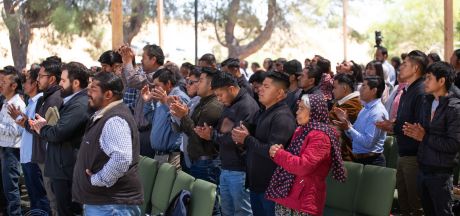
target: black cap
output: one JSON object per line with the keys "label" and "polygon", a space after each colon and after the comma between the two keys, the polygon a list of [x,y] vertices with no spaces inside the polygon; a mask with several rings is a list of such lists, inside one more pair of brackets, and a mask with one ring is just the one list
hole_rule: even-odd
{"label": "black cap", "polygon": [[302,66],[300,62],[294,59],[295,60],[291,60],[285,63],[284,62],[283,71],[286,73],[290,75],[300,75],[302,72]]}

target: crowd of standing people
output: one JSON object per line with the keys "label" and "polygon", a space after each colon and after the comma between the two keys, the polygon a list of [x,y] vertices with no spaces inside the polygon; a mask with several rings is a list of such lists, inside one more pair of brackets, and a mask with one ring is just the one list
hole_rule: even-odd
{"label": "crowd of standing people", "polygon": [[10,65],[0,70],[0,160],[1,166],[0,215],[22,215],[19,178],[23,177],[32,209],[52,215],[140,215],[143,193],[138,171],[138,160],[140,155],[152,158],[161,163],[168,163],[198,179],[206,180],[217,185],[219,196],[214,205],[213,215],[251,215],[260,216],[283,215],[322,215],[326,200],[326,179],[329,173],[339,182],[347,181],[347,172],[342,161],[350,161],[366,165],[386,166],[384,143],[388,136],[394,136],[398,145],[397,180],[398,201],[402,215],[453,215],[452,204],[453,173],[459,162],[460,138],[460,50],[455,50],[449,62],[442,61],[437,54],[414,50],[390,59],[387,49],[380,46],[376,48],[374,59],[365,65],[348,60],[337,64],[334,73],[330,60],[319,55],[301,62],[283,58],[263,60],[262,68],[256,61],[250,65],[243,59],[229,58],[219,63],[211,52],[200,57],[197,66],[187,62],[180,65],[165,60],[162,48],[156,45],[145,45],[140,63],[136,63],[134,51],[126,44],[117,49],[104,52],[99,59],[101,65],[89,68],[78,62],[62,62],[58,56],[52,56],[22,72]]}

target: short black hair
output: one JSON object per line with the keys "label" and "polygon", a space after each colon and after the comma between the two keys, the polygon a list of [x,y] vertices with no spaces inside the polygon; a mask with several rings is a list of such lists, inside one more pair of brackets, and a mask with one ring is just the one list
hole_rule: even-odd
{"label": "short black hair", "polygon": [[424,75],[426,71],[426,69],[428,65],[428,59],[427,55],[423,52],[419,50],[413,50],[407,54],[406,58],[409,58],[409,60],[419,66],[420,70],[422,73],[422,75]]}
{"label": "short black hair", "polygon": [[156,58],[156,62],[160,65],[163,65],[165,60],[165,57],[163,51],[160,46],[153,44],[152,45],[148,44],[149,45],[144,46],[143,51],[151,58],[155,57]]}
{"label": "short black hair", "polygon": [[99,57],[98,61],[102,64],[106,64],[112,66],[116,63],[123,63],[122,60],[122,58],[120,54],[111,50],[109,50],[102,53],[103,54]]}
{"label": "short black hair", "polygon": [[32,81],[37,81],[39,72],[40,71],[40,67],[36,68],[38,67],[33,67],[35,68],[31,68],[28,73],[29,76]]}
{"label": "short black hair", "polygon": [[62,67],[62,71],[67,70],[68,72],[68,77],[71,83],[75,80],[78,80],[80,83],[80,88],[84,89],[88,86],[89,78],[89,71],[87,67],[82,64],[78,62],[69,62],[71,63],[64,64]]}
{"label": "short black hair", "polygon": [[436,77],[436,81],[442,78],[445,78],[445,84],[446,90],[449,90],[454,82],[455,82],[456,74],[455,70],[452,65],[446,62],[442,61],[439,61],[432,64],[427,68],[426,73],[434,75]]}
{"label": "short black hair", "polygon": [[201,70],[201,74],[206,74],[207,78],[208,78],[212,80],[213,77],[219,73],[220,73],[222,72],[218,70],[210,67],[202,67]]}
{"label": "short black hair", "polygon": [[45,60],[49,61],[53,61],[59,63],[63,64],[62,63],[62,61],[60,57],[53,55],[55,56],[50,56],[45,59]]}
{"label": "short black hair", "polygon": [[314,82],[315,86],[319,85],[322,79],[322,72],[320,67],[316,65],[312,65],[312,66],[307,67],[308,72],[307,73],[309,79],[314,78],[315,80]]}
{"label": "short black hair", "polygon": [[251,66],[255,66],[256,68],[260,68],[260,64],[256,62],[253,62],[252,61]]}
{"label": "short black hair", "polygon": [[270,72],[266,75],[265,79],[268,78],[272,79],[274,82],[281,85],[284,91],[287,91],[290,85],[289,76],[289,75],[283,72]]}
{"label": "short black hair", "polygon": [[356,91],[355,90],[355,80],[353,76],[348,74],[342,73],[341,73],[334,76],[334,80],[338,82],[339,84],[343,84],[349,86],[352,92]]}
{"label": "short black hair", "polygon": [[112,73],[98,72],[93,78],[92,86],[96,83],[93,81],[98,81],[97,87],[98,85],[101,89],[103,93],[108,91],[112,91],[112,93],[117,100],[119,100],[123,98],[123,87],[124,89],[123,83],[120,77]]}
{"label": "short black hair", "polygon": [[172,86],[176,86],[178,82],[177,76],[174,72],[169,69],[165,68],[163,68],[155,72],[155,73],[152,78],[155,79],[159,78],[158,79],[160,83],[166,84],[170,81]]}
{"label": "short black hair", "polygon": [[181,67],[183,67],[191,71],[193,71],[195,67],[195,66],[189,62],[186,62],[182,64]]}
{"label": "short black hair", "polygon": [[236,58],[229,58],[225,60],[221,63],[221,67],[227,66],[229,68],[239,68],[240,62],[240,60]]}
{"label": "short black hair", "polygon": [[199,61],[203,61],[207,63],[209,65],[217,64],[215,63],[217,62],[215,57],[214,55],[210,53],[207,53],[202,56],[201,57],[199,60]]}
{"label": "short black hair", "polygon": [[368,77],[367,77],[363,80],[367,81],[367,84],[371,90],[375,88],[377,88],[376,98],[381,98],[384,90],[385,90],[385,82],[383,78],[379,76],[370,76]]}
{"label": "short black hair", "polygon": [[194,69],[190,71],[189,76],[189,77],[191,76],[195,76],[195,77],[199,78],[201,74],[201,68],[197,67],[194,68]]}
{"label": "short black hair", "polygon": [[460,60],[460,49],[458,49],[454,51],[453,53],[457,58],[459,62]]}
{"label": "short black hair", "polygon": [[426,56],[434,62],[436,62],[441,61],[441,60],[440,56],[436,53],[434,52],[432,52],[430,53]]}
{"label": "short black hair", "polygon": [[400,67],[401,63],[401,59],[398,57],[396,56],[392,58],[391,61],[392,62],[394,62],[396,64],[395,69],[398,69]]}
{"label": "short black hair", "polygon": [[320,68],[321,73],[329,73],[331,70],[331,63],[328,59],[322,58],[321,58],[317,61],[316,65]]}
{"label": "short black hair", "polygon": [[233,75],[229,73],[225,72],[221,72],[213,76],[211,83],[211,89],[213,89],[213,90],[218,88],[234,86],[235,87],[239,87],[237,82]]}
{"label": "short black hair", "polygon": [[256,71],[253,75],[252,74],[249,80],[249,83],[263,83],[264,80],[267,74],[266,72],[262,70],[260,70]]}
{"label": "short black hair", "polygon": [[22,84],[24,79],[22,75],[20,74],[14,66],[5,66],[2,71],[2,74],[5,76],[11,76],[10,78],[13,82],[17,84],[15,91],[16,94],[22,92]]}
{"label": "short black hair", "polygon": [[59,83],[62,71],[61,69],[62,65],[62,61],[61,63],[60,59],[55,59],[58,57],[52,56],[53,57],[49,57],[39,65],[44,68],[46,73],[47,73],[50,75],[55,77],[56,79],[56,83]]}
{"label": "short black hair", "polygon": [[382,55],[386,56],[384,55],[388,56],[388,52],[387,48],[386,48],[382,46],[378,46],[377,49],[378,52],[379,50],[382,54]]}

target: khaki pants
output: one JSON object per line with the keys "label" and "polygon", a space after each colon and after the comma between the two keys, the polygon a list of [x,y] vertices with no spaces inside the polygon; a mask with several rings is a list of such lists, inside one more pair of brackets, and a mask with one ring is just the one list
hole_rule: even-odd
{"label": "khaki pants", "polygon": [[57,210],[56,199],[54,194],[51,188],[51,183],[50,178],[44,176],[44,164],[41,163],[37,163],[41,171],[43,179],[44,185],[46,192],[48,200],[50,201],[50,205],[53,215],[57,215]]}
{"label": "khaki pants", "polygon": [[158,161],[160,165],[164,163],[169,163],[175,167],[176,167],[177,170],[181,170],[180,159],[180,152],[171,152],[171,153],[164,155],[155,155],[154,159]]}
{"label": "khaki pants", "polygon": [[423,215],[420,198],[417,191],[417,181],[418,165],[416,156],[405,156],[399,158],[397,166],[396,182],[396,186],[398,193],[398,200],[401,211],[401,215]]}

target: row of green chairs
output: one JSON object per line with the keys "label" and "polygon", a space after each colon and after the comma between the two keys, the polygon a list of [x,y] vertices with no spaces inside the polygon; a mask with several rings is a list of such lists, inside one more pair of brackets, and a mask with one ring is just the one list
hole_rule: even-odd
{"label": "row of green chairs", "polygon": [[327,190],[326,205],[324,215],[343,216],[360,215],[383,216],[389,216],[391,210],[396,181],[396,169],[369,165],[364,166],[361,164],[350,162],[345,162],[348,176],[346,182],[342,183],[338,182],[329,175],[327,179]]}
{"label": "row of green chairs", "polygon": [[166,163],[159,165],[158,161],[152,159],[147,157],[141,157],[139,161],[139,172],[144,191],[144,203],[142,207],[142,215],[148,214],[155,215],[163,214],[176,195],[182,190],[187,190],[191,192],[191,201],[190,208],[191,216],[208,216],[212,215],[212,210],[214,205],[216,194],[216,185],[203,180],[197,179],[182,171],[176,171],[175,167],[170,164]]}

